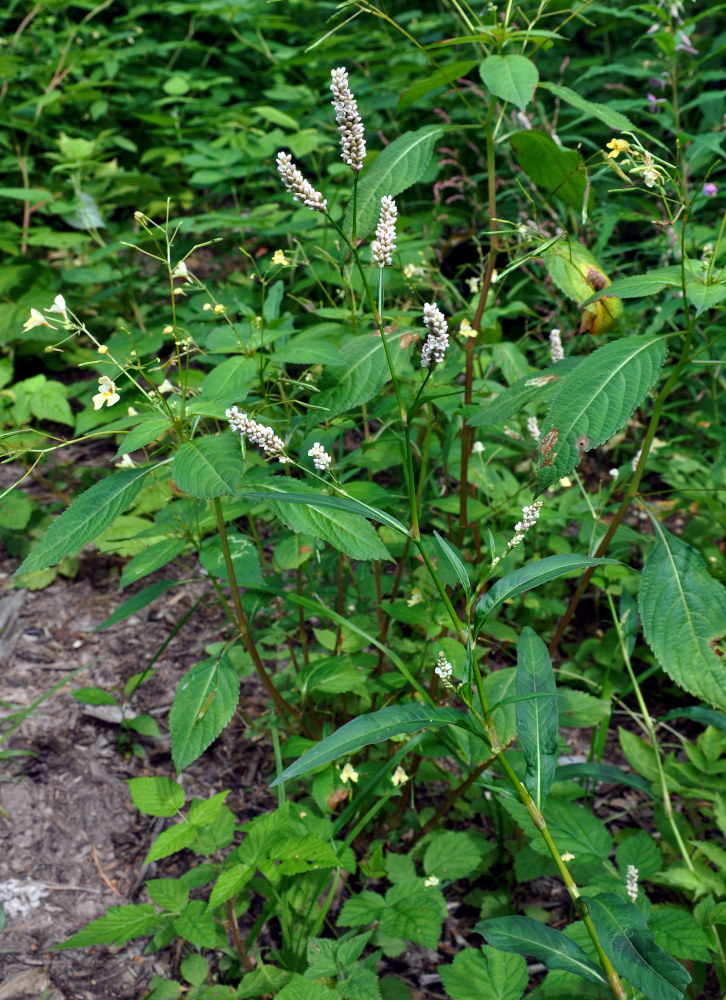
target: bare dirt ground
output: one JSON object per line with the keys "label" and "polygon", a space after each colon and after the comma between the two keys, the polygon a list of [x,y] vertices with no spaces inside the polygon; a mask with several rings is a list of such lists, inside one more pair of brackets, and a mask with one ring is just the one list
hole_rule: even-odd
{"label": "bare dirt ground", "polygon": [[[172,952],[142,957],[143,941],[122,947],[56,951],[50,949],[112,906],[147,901],[142,882],[158,873],[153,865],[144,869],[143,858],[166,821],[140,816],[131,803],[125,779],[145,774],[173,774],[167,740],[145,740],[146,759],[121,754],[118,745],[118,724],[98,718],[71,696],[72,689],[94,685],[119,693],[127,677],[143,669],[199,595],[205,584],[189,584],[173,589],[139,615],[99,633],[92,632],[134,590],[150,583],[149,578],[120,596],[117,585],[118,571],[106,558],[86,552],[74,581],[59,577],[49,588],[35,592],[11,590],[9,577],[18,563],[0,554],[0,737],[3,717],[26,706],[81,665],[85,668],[31,713],[0,748],[28,751],[29,755],[0,762],[0,898],[6,913],[6,926],[0,937],[0,999],[94,1000],[105,997],[125,1000],[142,996],[154,973],[174,974]],[[272,766],[266,744],[245,738],[245,731],[234,721],[217,743],[181,777],[189,798],[232,789],[228,803],[242,821],[270,806],[261,775]],[[165,716],[182,673],[204,657],[204,646],[218,639],[224,622],[220,608],[212,606],[194,614],[159,658],[153,678],[141,688],[132,705],[135,711]],[[256,716],[264,702],[255,680],[246,679],[242,697],[247,711]]]}

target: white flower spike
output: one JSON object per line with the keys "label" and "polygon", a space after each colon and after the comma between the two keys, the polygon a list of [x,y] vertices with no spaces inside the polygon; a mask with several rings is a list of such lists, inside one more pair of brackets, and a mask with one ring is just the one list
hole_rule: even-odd
{"label": "white flower spike", "polygon": [[331,76],[332,80],[330,88],[333,94],[333,105],[340,134],[341,152],[341,158],[355,171],[360,171],[366,152],[366,148],[363,125],[358,110],[357,103],[349,87],[347,70],[342,67],[331,70]]}
{"label": "white flower spike", "polygon": [[440,364],[443,360],[449,341],[448,327],[446,319],[435,303],[425,303],[423,309],[424,323],[428,331],[428,335],[422,349],[421,360],[421,367],[428,368]]}

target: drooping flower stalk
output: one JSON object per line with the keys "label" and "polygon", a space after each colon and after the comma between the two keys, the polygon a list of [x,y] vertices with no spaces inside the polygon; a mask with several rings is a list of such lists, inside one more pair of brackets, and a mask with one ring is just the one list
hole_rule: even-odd
{"label": "drooping flower stalk", "polygon": [[264,425],[248,417],[247,413],[240,413],[238,407],[234,406],[226,410],[225,414],[231,429],[238,432],[242,436],[247,438],[269,456],[276,458],[283,463],[290,460],[284,455],[285,445],[284,441],[275,434],[272,428]]}
{"label": "drooping flower stalk", "polygon": [[323,212],[327,212],[327,200],[306,180],[301,172],[294,163],[290,155],[281,151],[277,156],[276,162],[278,171],[287,191],[292,194],[295,200],[300,202],[312,210]]}

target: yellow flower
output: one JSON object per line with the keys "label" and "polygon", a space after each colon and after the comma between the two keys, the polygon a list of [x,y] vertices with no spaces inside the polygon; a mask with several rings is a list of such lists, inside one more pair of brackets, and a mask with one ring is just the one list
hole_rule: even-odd
{"label": "yellow flower", "polygon": [[215,314],[220,314],[224,312],[225,308],[225,306],[221,304],[218,304],[214,306],[214,310]]}
{"label": "yellow flower", "polygon": [[344,767],[340,774],[340,778],[343,783],[350,781],[357,784],[359,777],[358,773],[348,762]]}
{"label": "yellow flower", "polygon": [[465,317],[460,324],[460,335],[471,338],[477,338],[477,332],[472,327],[469,320]]}
{"label": "yellow flower", "polygon": [[113,382],[107,376],[103,376],[98,379],[99,385],[99,392],[92,397],[95,411],[99,409],[106,403],[110,407],[119,401],[120,397]]}
{"label": "yellow flower", "polygon": [[571,861],[575,859],[575,855],[569,852],[566,852],[561,855],[561,860],[565,862]]}
{"label": "yellow flower", "polygon": [[424,886],[430,887],[439,885],[440,880],[434,875],[430,875],[424,882]]}
{"label": "yellow flower", "polygon": [[51,326],[51,325],[42,314],[36,308],[31,308],[30,313],[30,318],[24,323],[23,328],[26,331],[38,326]]}
{"label": "yellow flower", "polygon": [[285,266],[289,264],[289,262],[283,250],[276,250],[272,258],[272,264]]}
{"label": "yellow flower", "polygon": [[410,599],[407,599],[407,606],[412,607],[423,601],[423,596],[419,588],[412,588]]}
{"label": "yellow flower", "polygon": [[410,778],[399,764],[391,777],[392,784],[397,787],[406,783]]}
{"label": "yellow flower", "polygon": [[607,154],[609,158],[616,158],[621,152],[625,153],[630,152],[631,148],[629,142],[623,139],[614,138],[605,145],[612,151]]}

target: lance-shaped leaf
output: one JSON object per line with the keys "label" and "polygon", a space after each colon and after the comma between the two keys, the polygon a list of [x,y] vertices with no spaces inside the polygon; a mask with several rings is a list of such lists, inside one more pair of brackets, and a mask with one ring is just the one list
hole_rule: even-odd
{"label": "lance-shaped leaf", "polygon": [[538,495],[575,468],[585,452],[605,442],[625,423],[656,381],[666,356],[666,340],[656,337],[626,337],[606,345],[584,359],[575,372],[563,382],[553,401],[541,430],[537,491]]}
{"label": "lance-shaped leaf", "polygon": [[401,705],[394,705],[354,719],[323,740],[283,771],[275,781],[271,782],[272,787],[365,746],[383,741],[394,736],[415,732],[428,726],[468,725],[466,714],[454,708],[434,708],[417,702]]}
{"label": "lance-shaped leaf", "polygon": [[198,663],[185,674],[178,685],[169,717],[169,726],[174,764],[178,773],[197,759],[227,725],[235,711],[239,697],[239,674],[225,654],[219,661],[213,658]]}
{"label": "lance-shaped leaf", "polygon": [[82,493],[53,523],[41,540],[17,570],[15,575],[29,573],[55,565],[63,558],[78,551],[100,534],[125,510],[144,485],[144,479],[155,466],[142,468],[126,469],[117,471]]}
{"label": "lance-shaped leaf", "polygon": [[639,592],[639,607],[645,638],[661,666],[676,683],[691,694],[722,710],[726,710],[726,666],[724,662],[726,629],[726,589],[710,575],[704,562],[694,549],[668,532],[655,522],[657,541],[646,562],[641,576]]}
{"label": "lance-shaped leaf", "polygon": [[579,573],[592,566],[616,564],[618,560],[586,557],[573,554],[559,554],[531,563],[500,578],[478,602],[475,613],[475,635],[477,635],[485,619],[500,607],[505,601],[552,580],[573,573]]}
{"label": "lance-shaped leaf", "polygon": [[681,1000],[691,978],[684,967],[657,945],[642,913],[634,904],[611,893],[601,893],[593,897],[584,897],[602,947],[618,972],[651,1000]]}
{"label": "lance-shaped leaf", "polygon": [[560,969],[593,982],[607,985],[607,980],[603,973],[577,944],[561,932],[526,916],[507,916],[479,922],[474,929],[485,937],[489,944],[503,951],[529,955],[539,960],[549,969]]}
{"label": "lance-shaped leaf", "polygon": [[534,799],[538,808],[542,810],[553,780],[557,762],[558,709],[556,695],[556,687],[549,653],[542,639],[529,627],[524,627],[517,646],[517,664],[515,690],[517,697],[525,699],[516,702],[518,738],[524,754],[526,766],[524,784]]}
{"label": "lance-shaped leaf", "polygon": [[[381,198],[385,195],[395,196],[419,181],[428,167],[436,141],[443,131],[443,127],[429,125],[416,131],[405,133],[383,149],[370,169],[366,171],[358,185],[357,198],[357,234],[359,238],[365,237],[375,226],[379,216]],[[342,225],[343,231],[350,236],[353,220],[353,208],[351,203]]]}
{"label": "lance-shaped leaf", "polygon": [[[321,494],[305,483],[289,478],[274,477],[265,483],[267,493],[251,492],[244,496],[264,498],[281,522],[287,525],[298,534],[309,535],[322,539],[351,558],[360,560],[389,559],[389,554],[373,528],[366,520],[349,511],[354,510],[367,516],[373,516],[373,509],[356,501]],[[383,515],[383,523],[400,524],[394,519]]]}
{"label": "lance-shaped leaf", "polygon": [[625,115],[605,105],[587,100],[575,91],[568,87],[543,81],[540,86],[570,105],[586,114],[590,119],[594,118],[601,121],[614,131],[635,131],[635,127]]}

